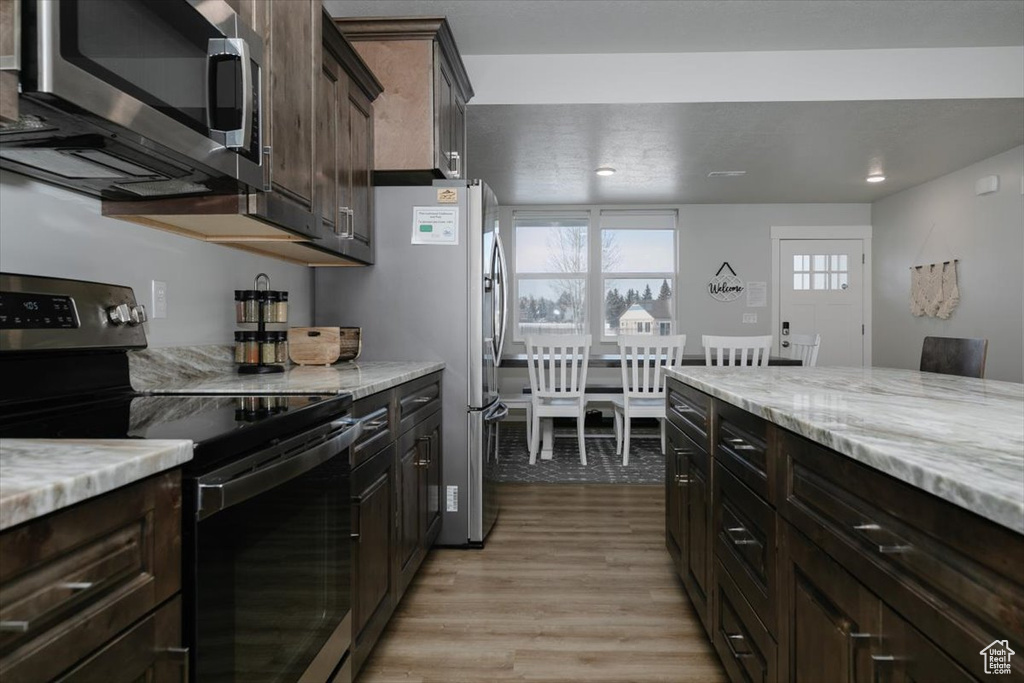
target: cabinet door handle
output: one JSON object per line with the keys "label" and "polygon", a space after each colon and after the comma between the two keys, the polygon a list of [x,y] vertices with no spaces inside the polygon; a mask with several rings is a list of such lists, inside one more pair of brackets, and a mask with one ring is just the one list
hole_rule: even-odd
{"label": "cabinet door handle", "polygon": [[425,460],[419,460],[414,464],[418,467],[427,467],[431,465],[432,459],[431,437],[429,436],[421,436],[416,439],[417,442],[426,444],[426,450],[427,456]]}
{"label": "cabinet door handle", "polygon": [[681,487],[686,485],[690,482],[690,478],[686,475],[675,475],[675,481],[677,485]]}
{"label": "cabinet door handle", "polygon": [[273,175],[272,152],[272,146],[263,146],[263,157],[262,161],[265,166],[265,180],[263,188],[264,193],[272,191]]}
{"label": "cabinet door handle", "polygon": [[173,661],[175,660],[180,664],[182,673],[181,680],[185,683],[189,683],[190,679],[189,662],[189,648],[173,647],[168,647],[163,651],[167,658]]}
{"label": "cabinet door handle", "polygon": [[[343,239],[354,239],[354,210],[347,207],[339,207],[339,213],[345,217],[345,225],[346,227],[344,232],[338,232],[338,235]],[[335,231],[338,231],[337,226]]]}
{"label": "cabinet door handle", "polygon": [[0,632],[17,633],[26,633],[30,628],[30,622],[26,620],[7,620],[3,621],[0,621]]}

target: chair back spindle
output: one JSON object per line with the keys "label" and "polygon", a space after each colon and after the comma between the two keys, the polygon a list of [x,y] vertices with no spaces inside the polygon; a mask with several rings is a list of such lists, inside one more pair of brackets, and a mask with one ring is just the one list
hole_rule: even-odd
{"label": "chair back spindle", "polygon": [[591,344],[591,335],[548,335],[527,338],[526,343],[531,389],[538,398],[582,398],[585,392],[589,353]]}
{"label": "chair back spindle", "polygon": [[773,338],[771,335],[763,336],[724,336],[702,335],[702,341],[705,351],[706,366],[717,365],[735,365],[761,367],[767,366],[769,354]]}
{"label": "chair back spindle", "polygon": [[789,357],[793,359],[801,360],[804,367],[815,367],[820,346],[821,340],[820,334],[806,335],[795,335],[789,336],[790,350]]}
{"label": "chair back spindle", "polygon": [[655,398],[663,395],[665,370],[678,365],[685,346],[686,335],[677,335],[654,337],[647,335],[625,335],[618,338],[621,362],[623,394],[628,398]]}

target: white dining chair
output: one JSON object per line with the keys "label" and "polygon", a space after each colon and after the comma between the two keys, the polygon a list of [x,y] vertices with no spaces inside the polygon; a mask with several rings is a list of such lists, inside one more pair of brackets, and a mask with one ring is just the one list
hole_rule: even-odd
{"label": "white dining chair", "polygon": [[820,334],[815,334],[811,335],[792,335],[782,341],[783,347],[789,346],[789,358],[801,360],[804,367],[815,367],[820,346],[821,340]]}
{"label": "white dining chair", "polygon": [[706,365],[737,365],[763,367],[767,365],[773,338],[771,335],[763,336],[722,336],[702,335],[702,342],[705,352]]}
{"label": "white dining chair", "polygon": [[618,341],[621,360],[622,384],[623,392],[622,397],[613,399],[615,432],[616,436],[616,454],[622,454],[622,465],[626,466],[629,462],[631,419],[635,417],[657,418],[660,422],[661,438],[661,452],[665,452],[665,370],[678,365],[685,346],[686,335],[662,336],[633,335],[619,337]]}
{"label": "white dining chair", "polygon": [[531,336],[526,338],[527,362],[531,387],[532,419],[530,447],[530,464],[535,464],[540,444],[540,420],[558,417],[576,417],[580,460],[582,466],[587,464],[584,436],[586,374],[589,363],[589,354],[592,339],[591,335],[548,335],[544,336]]}

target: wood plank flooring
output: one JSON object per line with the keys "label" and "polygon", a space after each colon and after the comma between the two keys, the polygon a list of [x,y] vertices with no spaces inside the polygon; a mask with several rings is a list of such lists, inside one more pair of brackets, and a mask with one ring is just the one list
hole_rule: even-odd
{"label": "wood plank flooring", "polygon": [[675,575],[664,542],[664,492],[660,486],[503,484],[500,489],[502,512],[483,550],[434,550],[427,559],[358,678],[358,683],[488,681],[616,681],[700,683],[726,682],[725,674]]}

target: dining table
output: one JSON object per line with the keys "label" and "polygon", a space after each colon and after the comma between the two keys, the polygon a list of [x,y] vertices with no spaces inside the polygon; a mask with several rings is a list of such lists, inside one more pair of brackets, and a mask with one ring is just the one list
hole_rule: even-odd
{"label": "dining table", "polygon": [[[587,402],[609,401],[622,394],[622,386],[592,385],[588,382],[588,387],[586,392]],[[553,420],[549,418],[541,419],[541,442],[540,459],[549,460],[553,458]],[[588,368],[621,368],[622,355],[618,353],[590,354],[588,361]],[[505,368],[527,368],[527,354],[515,354],[502,357],[500,367]],[[701,354],[682,354],[674,366],[704,366],[706,362],[705,355]],[[778,356],[768,356],[768,366],[802,366],[802,360]],[[531,392],[531,387],[524,387],[523,392],[524,398],[529,399]],[[668,358],[662,357],[660,361],[663,365]]]}

